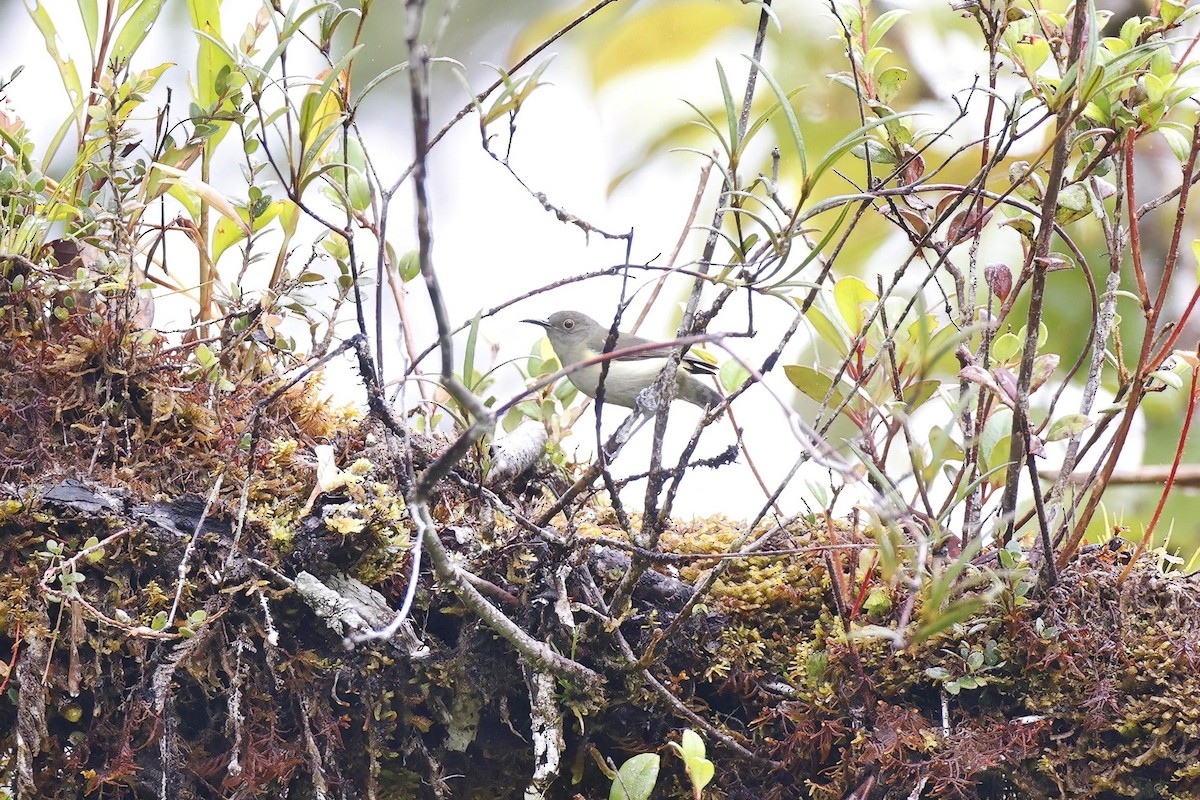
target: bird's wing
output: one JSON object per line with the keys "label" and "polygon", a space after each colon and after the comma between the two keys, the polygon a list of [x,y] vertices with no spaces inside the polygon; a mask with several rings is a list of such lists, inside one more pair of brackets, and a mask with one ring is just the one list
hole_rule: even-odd
{"label": "bird's wing", "polygon": [[[685,350],[681,362],[681,366],[692,374],[702,374],[711,375],[717,373],[717,366]],[[662,359],[668,356],[674,347],[669,345],[664,347],[646,350],[620,356],[621,361],[637,361],[655,359]],[[650,343],[650,340],[627,334],[622,334],[617,344],[617,350]]]}
{"label": "bird's wing", "polygon": [[710,362],[690,353],[685,353],[681,363],[684,368],[689,372],[693,374],[708,375],[715,375],[718,370],[717,365]]}

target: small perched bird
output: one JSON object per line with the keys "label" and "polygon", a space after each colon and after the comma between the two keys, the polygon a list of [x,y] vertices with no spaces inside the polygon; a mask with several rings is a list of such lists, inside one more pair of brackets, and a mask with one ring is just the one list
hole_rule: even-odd
{"label": "small perched bird", "polygon": [[[545,321],[528,319],[522,322],[538,325],[545,329],[553,350],[564,367],[593,359],[602,353],[609,334],[609,328],[577,311],[560,311],[553,314]],[[672,346],[668,346],[618,356],[610,360],[604,386],[604,398],[606,402],[634,409],[641,391],[652,385],[666,364]],[[722,399],[718,393],[695,378],[693,374],[716,374],[715,366],[685,352],[676,373],[675,397],[706,409],[716,406]],[[571,372],[568,377],[574,386],[588,396],[595,398],[603,364],[597,363]],[[618,333],[612,352],[650,343],[647,339],[624,333]]]}

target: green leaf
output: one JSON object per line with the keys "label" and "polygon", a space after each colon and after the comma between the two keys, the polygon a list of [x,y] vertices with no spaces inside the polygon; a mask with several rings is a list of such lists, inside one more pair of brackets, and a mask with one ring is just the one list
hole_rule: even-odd
{"label": "green leaf", "polygon": [[[807,265],[820,257],[825,248],[833,239],[840,229],[851,210],[852,204],[843,205],[842,210],[834,224],[829,227],[822,238],[802,259],[799,264],[795,265],[790,271],[776,282],[773,286],[781,286],[786,284]],[[794,250],[792,248],[788,248],[784,263]],[[772,241],[776,241],[776,236],[771,234]]]}
{"label": "green leaf", "polygon": [[1031,375],[1030,390],[1035,391],[1046,383],[1056,370],[1061,358],[1056,354],[1048,353],[1037,356],[1034,361],[1033,369]]}
{"label": "green leaf", "polygon": [[1048,59],[1050,55],[1050,48],[1048,43],[1043,37],[1031,35],[1014,45],[1012,49],[1014,58],[1019,61],[1026,75],[1032,77]]}
{"label": "green leaf", "polygon": [[61,80],[70,100],[76,111],[75,122],[82,124],[83,114],[88,104],[88,98],[84,91],[74,60],[60,50],[60,45],[63,41],[56,28],[50,13],[40,0],[36,0],[32,3],[26,2],[28,12],[42,36],[45,51],[54,61],[59,71]]}
{"label": "green leaf", "polygon": [[746,57],[759,68],[761,74],[774,92],[781,108],[784,113],[788,129],[792,138],[792,142],[796,149],[800,164],[801,181],[807,185],[809,180],[805,142],[796,115],[789,102],[789,96],[782,88],[773,75],[754,59]]}
{"label": "green leaf", "polygon": [[[341,128],[345,117],[340,89],[344,73],[338,68],[358,52],[356,47],[340,59],[337,65],[325,71],[322,83],[309,89],[302,101],[298,131],[301,154],[300,173],[301,188],[319,175],[320,171],[314,172],[312,168],[329,146],[331,140]],[[336,82],[339,88],[334,88]]]}
{"label": "green leaf", "polygon": [[866,138],[851,148],[849,152],[855,157],[861,160],[867,160],[874,164],[889,166],[899,163],[894,152],[884,144],[872,138]]}
{"label": "green leaf", "polygon": [[197,346],[195,353],[198,364],[204,369],[216,364],[216,357],[210,348],[205,344],[202,343]]}
{"label": "green leaf", "polygon": [[868,48],[874,48],[891,27],[895,24],[902,18],[910,13],[906,10],[900,9],[895,9],[880,15],[871,25],[868,36],[867,45]]}
{"label": "green leaf", "polygon": [[[526,99],[542,84],[539,79],[550,62],[546,61],[536,68],[533,74],[523,79],[515,79],[503,69],[496,68],[504,88],[497,95],[489,108],[485,111],[477,105],[481,116],[480,123],[483,128],[504,117],[518,113]],[[451,60],[446,60],[457,67],[455,73],[469,89],[469,83],[461,72],[461,65]]]}
{"label": "green leaf", "polygon": [[[558,400],[563,407],[569,406],[578,395],[578,389],[568,380],[560,380],[556,386],[553,392],[554,397]],[[554,364],[556,368],[554,371],[557,371],[557,360]]]}
{"label": "green leaf", "polygon": [[919,381],[908,386],[903,391],[903,397],[910,412],[918,408],[934,396],[943,383],[936,379],[927,379]]}
{"label": "green leaf", "polygon": [[359,93],[357,99],[353,102],[356,109],[374,89],[386,80],[402,71],[407,70],[409,62],[405,61],[388,68],[370,80]]}
{"label": "green leaf", "polygon": [[985,423],[980,442],[980,452],[984,463],[989,469],[1007,463],[1012,422],[1012,411],[1007,408],[1002,408],[990,415]]}
{"label": "green leaf", "polygon": [[737,390],[750,379],[751,375],[736,359],[729,359],[719,368],[719,381],[725,393],[730,394]]}
{"label": "green leaf", "polygon": [[821,337],[836,348],[847,348],[848,342],[845,333],[828,317],[814,305],[805,314],[806,318]]}
{"label": "green leaf", "polygon": [[[1037,342],[1037,349],[1040,350],[1046,343],[1048,339],[1048,328],[1044,322],[1039,322]],[[1023,342],[1027,335],[1027,326],[1023,325],[1019,330],[1017,336]]]}
{"label": "green leaf", "polygon": [[1164,123],[1156,131],[1163,136],[1172,152],[1181,163],[1186,161],[1191,152],[1191,136],[1184,134],[1171,123]]}
{"label": "green leaf", "polygon": [[151,622],[150,626],[153,631],[161,631],[166,627],[168,620],[168,616],[166,611],[160,611],[155,616]]}
{"label": "green leaf", "polygon": [[830,401],[830,407],[837,407],[842,404],[844,397],[841,391],[835,387],[831,377],[811,367],[803,365],[784,365],[784,371],[786,376],[793,385],[804,394],[819,403],[824,403],[830,389],[834,387]]}
{"label": "green leaf", "polygon": [[[104,558],[105,553],[103,548],[98,548],[87,553],[86,560],[90,563],[97,563]],[[99,544],[99,539],[95,536],[91,536],[83,544],[82,550],[88,550],[95,547]]]}
{"label": "green leaf", "polygon": [[940,609],[931,609],[928,614],[928,618],[916,629],[912,636],[911,643],[915,645],[947,629],[972,617],[984,606],[986,601],[985,597],[972,595],[953,602]]}
{"label": "green leaf", "polygon": [[140,46],[156,21],[166,0],[142,0],[132,14],[125,22],[114,40],[112,54],[114,58],[126,59],[133,55]]}
{"label": "green leaf", "polygon": [[739,153],[741,148],[738,136],[739,115],[736,109],[735,102],[725,73],[719,61],[715,62],[724,103],[730,148],[735,155]]}
{"label": "green leaf", "polygon": [[1018,356],[1022,350],[1022,342],[1016,335],[1010,332],[1006,332],[995,339],[992,344],[992,356],[995,361],[1002,363],[1008,363]]}
{"label": "green leaf", "polygon": [[1078,211],[1085,212],[1090,210],[1091,206],[1091,199],[1085,186],[1080,183],[1075,183],[1063,188],[1060,192],[1058,200],[1059,204],[1074,211]]}
{"label": "green leaf", "polygon": [[235,224],[242,227],[249,234],[249,227],[243,220],[234,204],[223,194],[208,182],[198,179],[185,172],[163,164],[155,163],[152,169],[162,173],[161,179],[164,183],[173,184],[187,193],[203,200],[212,208]]}
{"label": "green leaf", "polygon": [[1047,434],[1046,441],[1051,442],[1073,437],[1081,433],[1092,424],[1086,415],[1078,414],[1071,414],[1060,418],[1051,424]]}
{"label": "green leaf", "polygon": [[834,297],[837,308],[850,331],[857,335],[861,333],[865,317],[863,312],[862,305],[867,303],[874,304],[878,299],[877,295],[859,278],[855,276],[847,276],[838,280],[834,288]]}
{"label": "green leaf", "polygon": [[[743,14],[740,5],[725,3],[714,3],[709,0],[685,0],[681,2],[658,4],[641,4],[634,13],[625,14],[600,37],[601,45],[594,50],[591,66],[593,81],[597,88],[632,72],[644,73],[648,68],[668,66],[686,62],[700,54],[716,39],[743,24]],[[549,16],[544,27],[524,32],[510,52],[519,54],[527,52],[571,20]],[[672,35],[664,36],[663,31],[671,31]]]}
{"label": "green leaf", "polygon": [[80,15],[94,60],[96,49],[99,22],[98,20],[99,4],[94,0],[77,0],[77,4]]}
{"label": "green leaf", "polygon": [[898,123],[905,118],[914,115],[910,113],[896,113],[870,121],[843,137],[829,149],[819,162],[808,180],[808,184],[815,182],[843,156],[853,151],[857,148],[870,147],[863,144],[869,132],[879,127],[886,127],[894,123]]}
{"label": "green leaf", "polygon": [[370,205],[372,193],[370,184],[366,176],[366,157],[362,146],[357,138],[352,137],[347,140],[346,159],[349,169],[345,177],[346,187],[351,206],[355,211],[364,212]]}
{"label": "green leaf", "polygon": [[660,766],[660,755],[652,753],[643,753],[632,757],[622,764],[610,790],[609,800],[648,800],[656,785]]}
{"label": "green leaf", "polygon": [[406,283],[412,280],[418,276],[420,272],[419,253],[415,250],[410,250],[401,256],[396,264],[397,270],[402,281]]}
{"label": "green leaf", "polygon": [[670,742],[671,746],[680,756],[683,761],[694,790],[695,796],[699,797],[702,790],[711,780],[715,773],[715,768],[712,762],[706,758],[706,752],[704,743],[700,736],[690,729],[683,729],[680,743]]}
{"label": "green leaf", "polygon": [[881,103],[889,104],[897,97],[908,77],[908,70],[900,67],[890,67],[878,75],[876,86],[878,98]]}
{"label": "green leaf", "polygon": [[[214,264],[218,262],[222,254],[228,249],[247,237],[247,232],[243,226],[234,223],[226,217],[222,216],[214,227],[211,259]],[[239,216],[245,217],[244,209],[238,208]]]}
{"label": "green leaf", "polygon": [[466,346],[464,353],[463,372],[463,382],[469,390],[476,391],[481,377],[475,368],[476,351],[482,310],[473,318],[469,328]]}
{"label": "green leaf", "polygon": [[871,47],[865,54],[863,58],[863,71],[869,74],[874,74],[876,67],[883,57],[892,53],[891,49],[884,47]]}
{"label": "green leaf", "polygon": [[[228,110],[228,99],[222,109],[215,108],[220,97],[217,87],[217,79],[222,69],[234,70],[235,66],[227,51],[221,44],[220,0],[188,0],[191,22],[199,43],[196,67],[195,83],[196,101],[205,112]],[[210,138],[211,146],[215,146],[230,128],[230,122],[215,123],[218,131]]]}
{"label": "green leaf", "polygon": [[890,610],[893,604],[889,592],[885,588],[877,586],[871,590],[863,604],[863,609],[872,617],[877,617]]}

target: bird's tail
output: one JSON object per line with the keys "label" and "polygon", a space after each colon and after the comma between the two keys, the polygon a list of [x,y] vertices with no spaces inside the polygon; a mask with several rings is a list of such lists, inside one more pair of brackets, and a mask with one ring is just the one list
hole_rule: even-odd
{"label": "bird's tail", "polygon": [[681,399],[705,409],[711,409],[720,403],[722,399],[721,395],[713,389],[696,379],[685,373],[681,374],[676,386],[676,395]]}

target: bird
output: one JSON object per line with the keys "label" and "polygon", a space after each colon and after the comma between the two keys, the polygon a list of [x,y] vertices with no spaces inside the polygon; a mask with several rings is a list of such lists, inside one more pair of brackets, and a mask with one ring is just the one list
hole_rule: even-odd
{"label": "bird", "polygon": [[[547,320],[526,319],[521,321],[544,328],[551,345],[561,364],[566,368],[595,358],[603,353],[610,329],[578,311],[564,310],[551,314]],[[610,359],[604,382],[604,398],[606,402],[629,408],[637,408],[639,394],[653,383],[664,367],[671,352],[678,345],[665,345],[657,348],[621,355]],[[675,397],[707,410],[719,404],[722,398],[718,392],[700,382],[694,375],[712,375],[717,372],[714,365],[685,352],[676,371]],[[576,388],[590,397],[596,397],[603,364],[598,362],[570,372],[567,377]],[[650,340],[618,331],[615,344],[609,352],[650,344]]]}

